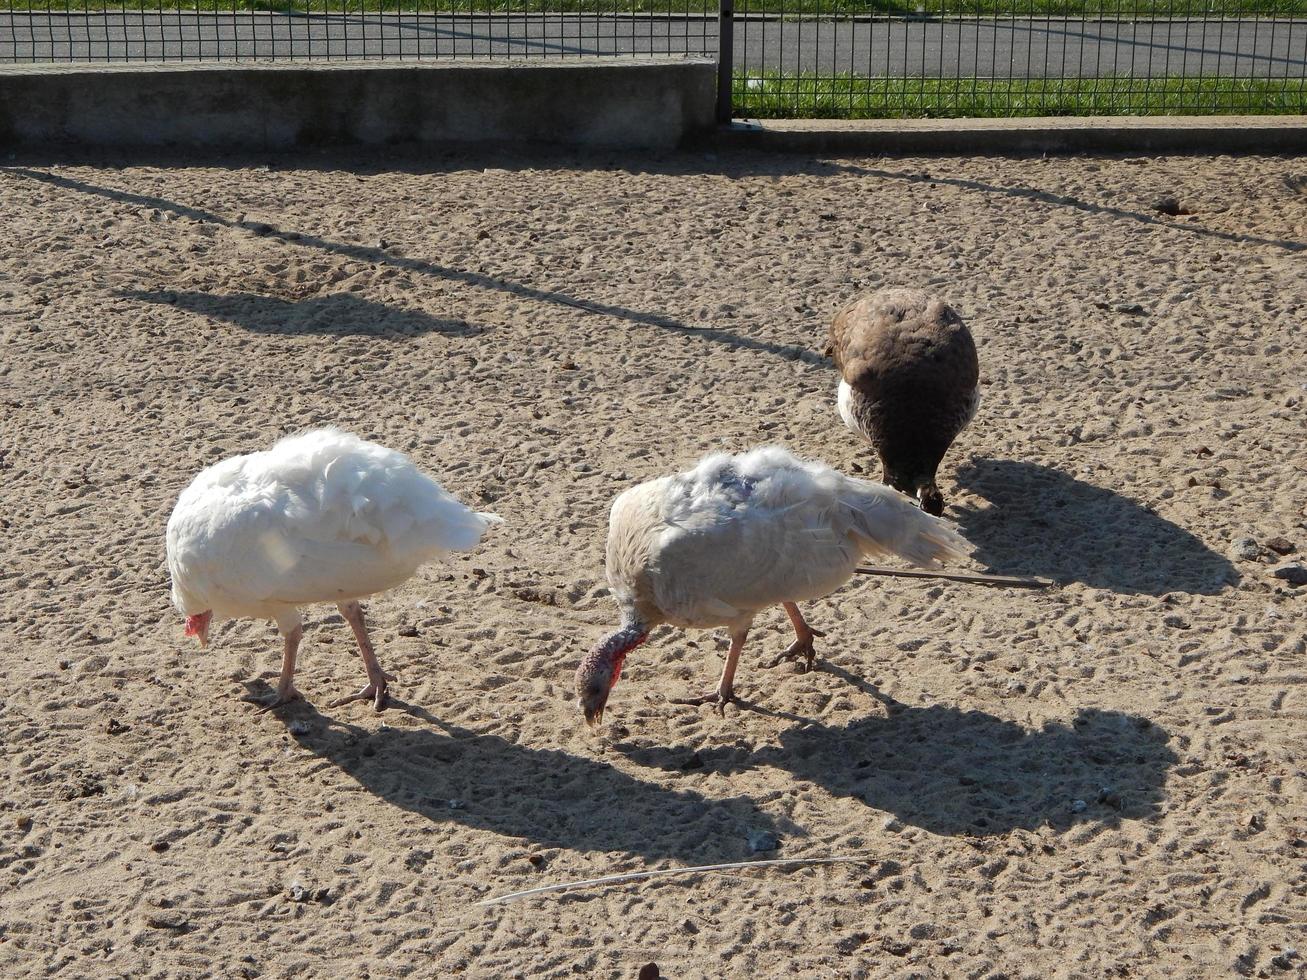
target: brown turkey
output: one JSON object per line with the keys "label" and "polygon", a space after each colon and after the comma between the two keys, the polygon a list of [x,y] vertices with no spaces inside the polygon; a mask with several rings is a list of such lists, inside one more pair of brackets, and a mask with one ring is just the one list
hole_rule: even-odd
{"label": "brown turkey", "polygon": [[833,318],[830,328],[830,352],[841,375],[837,398],[838,410],[847,427],[870,441],[881,459],[883,481],[918,500],[923,510],[935,516],[942,515],[944,500],[936,482],[937,467],[958,433],[972,420],[980,402],[978,358],[974,340],[958,314],[942,300],[922,290],[894,288],[863,295],[844,306]]}

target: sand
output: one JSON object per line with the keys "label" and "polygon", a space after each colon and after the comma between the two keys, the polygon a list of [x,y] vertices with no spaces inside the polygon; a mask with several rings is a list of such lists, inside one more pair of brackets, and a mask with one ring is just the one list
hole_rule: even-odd
{"label": "sand", "polygon": [[[651,961],[668,977],[1302,977],[1307,949],[1307,596],[1271,574],[1306,551],[1307,171],[1302,160],[1265,158],[884,159],[827,163],[781,156],[415,157],[358,154],[221,161],[11,158],[0,173],[0,736],[0,975],[16,977],[631,977]],[[579,725],[570,676],[583,651],[614,622],[601,571],[608,501],[633,481],[687,466],[706,450],[775,441],[849,471],[877,472],[865,448],[837,421],[833,369],[821,356],[827,317],[854,291],[886,284],[930,286],[960,309],[980,345],[985,403],[940,470],[949,513],[978,547],[974,567],[1064,580],[1046,593],[889,579],[859,580],[808,610],[825,636],[816,673],[761,666],[790,640],[779,609],[758,618],[726,716],[663,702],[714,684],[725,638],[661,630],[629,660],[600,737]],[[201,466],[316,423],[335,423],[408,453],[465,501],[506,518],[479,553],[432,568],[367,608],[398,707],[325,706],[364,682],[349,630],[330,606],[309,608],[299,685],[309,702],[261,716],[240,699],[275,684],[280,644],[268,623],[222,624],[201,653],[169,604],[162,530],[177,494]],[[664,879],[480,909],[475,902],[518,889],[621,871],[762,858],[851,854],[866,863]],[[1194,214],[1171,217],[1151,208],[1166,193]]]}

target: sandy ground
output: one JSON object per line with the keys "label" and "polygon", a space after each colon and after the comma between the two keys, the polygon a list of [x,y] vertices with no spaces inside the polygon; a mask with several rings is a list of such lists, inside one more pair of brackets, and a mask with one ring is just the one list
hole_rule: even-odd
{"label": "sandy ground", "polygon": [[[1307,550],[1304,402],[1307,397],[1307,164],[1290,159],[891,159],[843,162],[701,154],[660,158],[257,158],[210,165],[11,159],[0,173],[0,735],[0,975],[87,977],[631,977],[652,961],[669,977],[1302,977],[1307,949],[1307,598],[1270,574]],[[613,621],[601,574],[608,501],[632,481],[688,465],[704,450],[776,441],[849,470],[870,460],[833,412],[834,369],[820,357],[827,317],[852,291],[886,283],[937,287],[967,318],[981,349],[985,404],[941,470],[950,512],[977,546],[977,567],[1065,579],[1064,588],[1038,593],[897,580],[858,581],[809,610],[827,632],[817,673],[760,667],[789,640],[780,610],[761,616],[726,717],[662,701],[714,683],[724,638],[662,630],[631,658],[600,738],[581,727],[569,687],[577,659]],[[465,500],[507,518],[480,553],[424,572],[368,609],[400,708],[325,707],[364,680],[348,629],[330,607],[310,608],[299,685],[311,703],[259,716],[240,698],[269,690],[280,648],[268,623],[230,622],[201,654],[169,605],[162,533],[175,496],[202,465],[327,421],[408,452]],[[474,902],[521,888],[629,870],[775,856],[864,855],[866,864],[670,879],[478,909]],[[1160,217],[1150,204],[1168,192],[1194,215]],[[1264,546],[1279,537],[1297,548],[1284,559]],[[780,849],[751,854],[763,833]]]}

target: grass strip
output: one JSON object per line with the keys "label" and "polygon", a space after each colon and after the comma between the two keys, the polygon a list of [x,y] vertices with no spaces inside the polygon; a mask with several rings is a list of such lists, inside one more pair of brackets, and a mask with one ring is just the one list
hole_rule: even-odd
{"label": "grass strip", "polygon": [[832,76],[764,71],[735,74],[733,98],[737,118],[828,118],[837,119],[1145,115],[1307,114],[1307,79],[1254,79],[1223,77],[1165,77],[1029,78],[1011,79]]}

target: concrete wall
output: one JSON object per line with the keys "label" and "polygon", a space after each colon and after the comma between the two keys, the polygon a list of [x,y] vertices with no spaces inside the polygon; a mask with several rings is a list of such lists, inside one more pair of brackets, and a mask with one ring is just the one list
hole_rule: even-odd
{"label": "concrete wall", "polygon": [[14,66],[0,67],[0,146],[62,142],[113,147],[174,145],[271,150],[323,144],[541,142],[583,146],[668,149],[712,128],[716,85],[715,64],[705,60],[590,60],[566,63],[481,62],[440,64],[348,62],[307,65],[268,64],[220,65]]}

